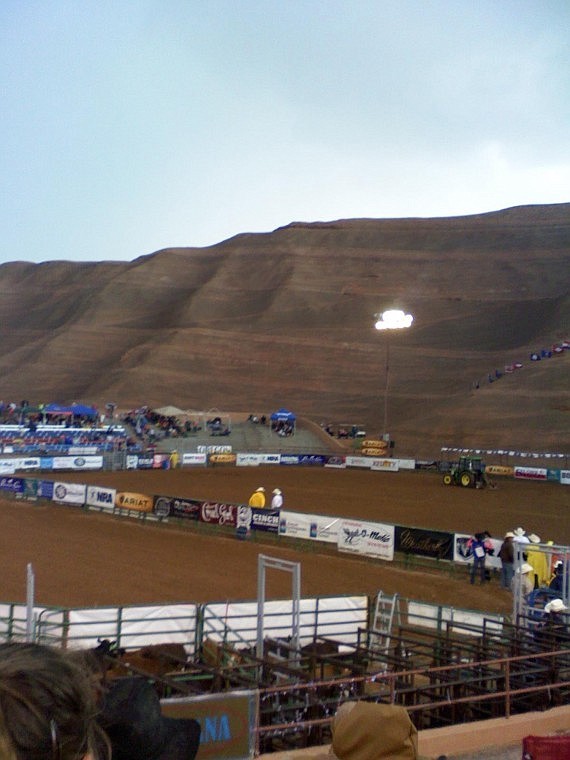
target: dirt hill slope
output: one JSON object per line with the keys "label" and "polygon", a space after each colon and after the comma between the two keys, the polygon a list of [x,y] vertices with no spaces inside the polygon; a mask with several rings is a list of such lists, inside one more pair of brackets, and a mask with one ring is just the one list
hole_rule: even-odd
{"label": "dirt hill slope", "polygon": [[[570,451],[570,354],[530,364],[529,354],[569,337],[570,204],[512,208],[490,214],[444,219],[346,220],[327,223],[294,223],[267,234],[244,234],[207,248],[168,249],[128,262],[74,263],[59,261],[43,264],[11,263],[0,266],[0,397],[11,400],[114,401],[122,406],[174,404],[182,408],[271,410],[283,404],[316,421],[357,422],[377,433],[383,426],[387,334],[373,330],[373,313],[400,306],[415,316],[413,329],[390,337],[388,427],[401,451],[437,451],[442,444],[519,447],[531,450]],[[513,361],[522,361],[524,368],[489,384],[487,375]]]}

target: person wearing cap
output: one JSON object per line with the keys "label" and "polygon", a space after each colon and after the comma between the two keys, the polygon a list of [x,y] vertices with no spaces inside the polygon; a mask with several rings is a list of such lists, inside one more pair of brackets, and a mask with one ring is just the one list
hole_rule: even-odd
{"label": "person wearing cap", "polygon": [[264,508],[266,503],[265,492],[265,487],[258,487],[252,494],[249,499],[248,505],[251,507]]}
{"label": "person wearing cap", "polygon": [[108,736],[112,749],[112,760],[194,760],[199,748],[201,728],[199,722],[190,718],[171,718],[163,715],[158,695],[152,684],[143,675],[118,679],[112,682],[103,700],[97,720]]}
{"label": "person wearing cap", "polygon": [[564,575],[564,564],[563,560],[558,559],[554,566],[554,574],[551,579],[549,584],[549,588],[554,591],[558,593],[563,593]]}
{"label": "person wearing cap", "polygon": [[271,508],[274,509],[281,509],[283,505],[283,497],[282,492],[279,488],[275,488],[272,492],[273,496],[272,495]]}
{"label": "person wearing cap", "polygon": [[549,565],[548,558],[546,553],[537,548],[540,543],[540,537],[533,533],[529,535],[529,544],[526,553],[526,561],[533,567],[534,577],[534,587],[539,588],[548,584],[550,577]]}
{"label": "person wearing cap", "polygon": [[513,542],[514,534],[511,530],[505,534],[503,542],[498,552],[498,556],[501,561],[501,587],[510,590],[514,571],[514,547]]}

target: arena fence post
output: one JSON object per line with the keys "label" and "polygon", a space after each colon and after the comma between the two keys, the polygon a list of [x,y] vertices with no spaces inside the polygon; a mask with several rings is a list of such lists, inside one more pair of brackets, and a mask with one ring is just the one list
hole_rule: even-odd
{"label": "arena fence post", "polygon": [[28,563],[27,568],[27,580],[26,587],[27,591],[26,596],[26,627],[25,640],[29,643],[34,641],[34,607],[35,585],[35,578],[33,568],[31,563]]}

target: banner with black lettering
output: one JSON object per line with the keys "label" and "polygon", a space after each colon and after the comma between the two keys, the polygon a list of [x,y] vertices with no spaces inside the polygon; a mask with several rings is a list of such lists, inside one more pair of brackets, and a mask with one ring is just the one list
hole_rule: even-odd
{"label": "banner with black lettering", "polygon": [[338,547],[339,551],[364,555],[386,560],[393,560],[394,552],[394,525],[372,523],[361,521],[343,519],[340,523],[338,535]]}
{"label": "banner with black lettering", "polygon": [[454,534],[452,533],[400,526],[395,526],[395,550],[399,552],[438,559],[453,560],[454,540]]}

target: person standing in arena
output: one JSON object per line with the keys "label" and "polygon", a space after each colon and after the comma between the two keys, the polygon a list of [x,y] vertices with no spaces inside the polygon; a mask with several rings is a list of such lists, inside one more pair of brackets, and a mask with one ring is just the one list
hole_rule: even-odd
{"label": "person standing in arena", "polygon": [[514,572],[514,547],[513,543],[514,535],[513,531],[508,531],[505,535],[503,542],[498,552],[498,556],[501,561],[501,587],[507,589],[511,589],[512,580]]}
{"label": "person standing in arena", "polygon": [[281,509],[283,505],[283,496],[282,492],[279,488],[275,488],[272,493],[273,494],[271,504],[271,509]]}
{"label": "person standing in arena", "polygon": [[264,508],[266,503],[265,491],[265,487],[258,487],[252,494],[249,499],[248,505],[251,507]]}

